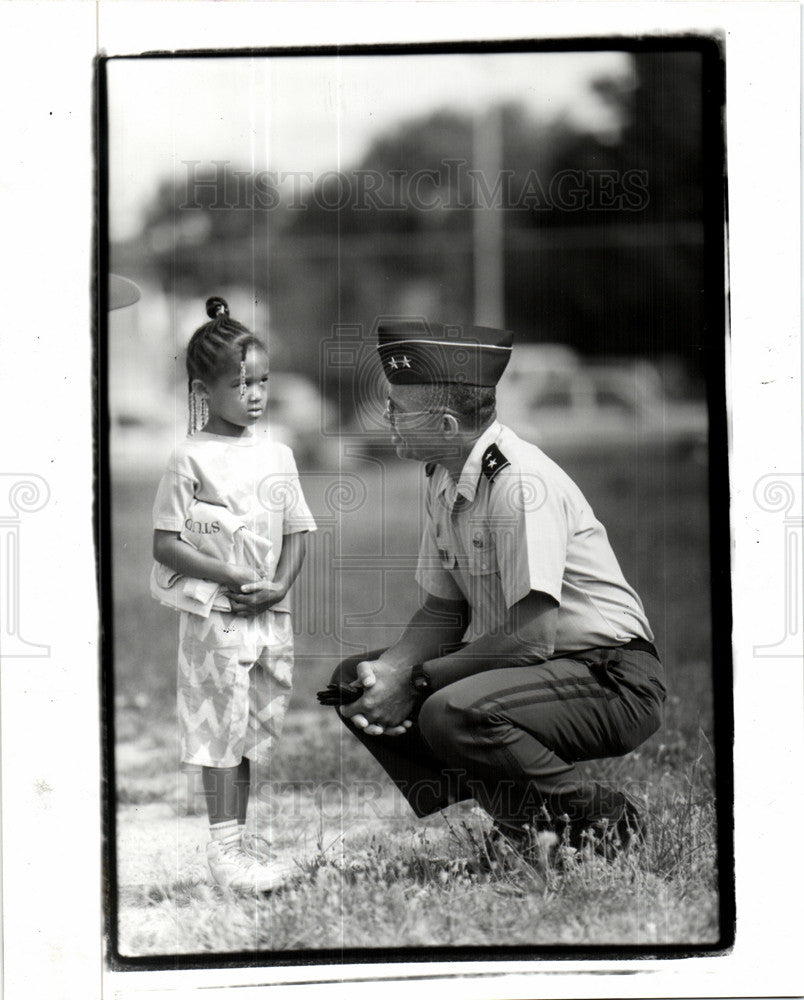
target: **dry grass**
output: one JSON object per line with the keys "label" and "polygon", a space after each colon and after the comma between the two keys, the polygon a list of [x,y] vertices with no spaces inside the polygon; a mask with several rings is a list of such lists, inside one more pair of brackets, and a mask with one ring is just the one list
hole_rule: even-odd
{"label": "dry grass", "polygon": [[[517,870],[478,871],[478,847],[486,818],[464,805],[424,821],[416,821],[373,760],[311,697],[352,641],[378,647],[394,638],[416,598],[408,571],[382,578],[369,566],[341,575],[334,596],[307,583],[299,596],[299,624],[294,699],[278,755],[263,780],[253,823],[283,852],[299,860],[297,882],[262,899],[241,898],[208,884],[203,857],[207,819],[196,773],[178,771],[175,714],[176,618],[148,597],[151,504],[157,476],[114,480],[114,549],[117,830],[120,952],[129,956],[319,949],[492,945],[701,944],[718,940],[717,866],[711,734],[713,689],[708,605],[707,520],[704,468],[655,460],[652,465],[609,462],[570,468],[606,525],[626,574],[641,593],[668,665],[669,696],[665,728],[629,757],[585,765],[596,777],[625,787],[643,803],[651,825],[648,843],[610,865],[593,858],[582,863],[521,865]],[[385,552],[415,552],[419,481],[411,469],[391,470],[379,493],[386,505],[339,524],[343,551],[369,551],[368,535],[384,520],[393,526]],[[329,630],[310,627],[322,602],[342,616],[379,608],[370,624]],[[321,489],[306,488],[315,515],[325,514]],[[309,559],[307,573],[321,573],[321,564]]]}
{"label": "dry grass", "polygon": [[[652,829],[646,844],[609,864],[598,858],[565,858],[560,868],[548,857],[510,869],[488,864],[481,845],[488,819],[466,803],[424,821],[416,821],[399,795],[381,777],[347,778],[362,771],[366,754],[327,712],[319,730],[324,744],[338,749],[342,779],[338,784],[318,781],[314,753],[291,782],[283,765],[266,778],[251,820],[281,854],[296,859],[300,875],[293,884],[259,900],[238,896],[211,886],[205,866],[206,821],[197,776],[169,768],[166,747],[154,746],[147,761],[125,749],[119,767],[118,832],[121,954],[133,956],[264,950],[418,947],[438,945],[627,945],[701,944],[718,940],[716,842],[709,748],[668,770],[662,743],[632,762],[631,792],[641,796]],[[285,737],[288,759],[299,760],[297,743],[312,723],[311,712],[298,712]],[[608,778],[627,770],[628,759],[610,764]]]}

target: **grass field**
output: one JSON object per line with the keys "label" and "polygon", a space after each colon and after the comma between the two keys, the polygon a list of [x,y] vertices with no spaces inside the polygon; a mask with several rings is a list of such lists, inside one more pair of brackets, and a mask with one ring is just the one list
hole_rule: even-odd
{"label": "grass field", "polygon": [[626,575],[642,597],[666,665],[669,689],[665,727],[641,748],[624,758],[586,764],[589,773],[629,788],[645,805],[652,831],[647,845],[611,866],[589,860],[560,872],[545,864],[488,873],[477,871],[477,846],[486,818],[464,804],[426,821],[416,821],[379,767],[313,698],[341,656],[391,642],[417,603],[412,574],[419,532],[423,476],[416,466],[360,464],[337,476],[305,473],[303,487],[319,523],[296,594],[297,659],[293,700],[280,750],[262,780],[251,823],[299,864],[297,883],[258,901],[242,899],[214,888],[203,879],[202,851],[207,824],[196,773],[178,768],[175,716],[176,616],[148,596],[151,529],[150,514],[159,468],[113,476],[111,559],[113,570],[118,873],[120,951],[133,956],[228,951],[490,945],[706,943],[717,940],[717,865],[713,783],[711,638],[706,468],[680,459],[606,459],[564,462],[606,526]]}

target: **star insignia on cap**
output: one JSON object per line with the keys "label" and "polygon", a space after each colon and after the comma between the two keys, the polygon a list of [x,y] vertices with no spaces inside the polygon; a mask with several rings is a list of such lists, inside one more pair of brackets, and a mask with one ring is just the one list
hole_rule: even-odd
{"label": "star insignia on cap", "polygon": [[496,476],[503,469],[510,466],[510,462],[494,442],[484,451],[481,461],[482,472],[488,479],[491,484]]}
{"label": "star insignia on cap", "polygon": [[380,321],[377,325],[377,344],[385,374],[390,382],[398,384],[470,384],[489,387],[497,384],[511,355],[513,334],[509,331],[479,326],[449,326],[429,321],[423,317],[399,317]]}

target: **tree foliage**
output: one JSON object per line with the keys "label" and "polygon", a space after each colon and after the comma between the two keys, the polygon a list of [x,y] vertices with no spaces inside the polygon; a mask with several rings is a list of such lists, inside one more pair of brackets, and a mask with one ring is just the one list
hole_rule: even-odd
{"label": "tree foliage", "polygon": [[496,196],[504,216],[505,321],[522,340],[561,341],[588,353],[680,354],[694,370],[704,337],[703,176],[701,122],[702,91],[700,55],[691,51],[636,54],[634,89],[608,76],[593,82],[597,98],[616,109],[625,125],[619,137],[596,137],[564,120],[540,122],[515,103],[500,108],[499,174],[477,174],[474,143],[485,119],[445,110],[400,124],[378,136],[354,169],[324,174],[296,201],[265,177],[221,167],[213,184],[201,185],[188,196],[187,179],[159,186],[144,226],[153,263],[167,290],[195,288],[201,297],[213,288],[240,282],[268,292],[272,333],[297,343],[300,369],[318,364],[318,346],[336,324],[360,324],[368,331],[378,315],[414,311],[459,324],[473,322],[473,219]]}

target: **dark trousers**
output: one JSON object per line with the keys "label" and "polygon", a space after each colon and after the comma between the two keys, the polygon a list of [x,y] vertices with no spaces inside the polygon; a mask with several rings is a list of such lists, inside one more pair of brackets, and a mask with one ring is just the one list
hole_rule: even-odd
{"label": "dark trousers", "polygon": [[[368,736],[344,719],[345,724],[381,764],[418,816],[424,816],[461,799],[474,798],[504,827],[553,822],[560,815],[574,824],[619,819],[623,811],[623,795],[582,779],[575,762],[622,755],[637,747],[660,727],[665,692],[661,662],[649,652],[622,647],[582,651],[537,664],[485,671],[455,682],[427,697],[412,727],[402,737]],[[347,683],[355,679],[357,662],[379,658],[382,649],[345,659],[333,674],[333,680]]]}

